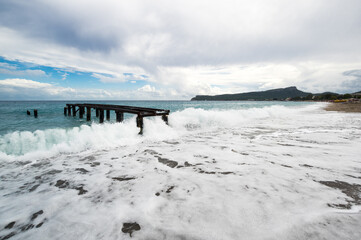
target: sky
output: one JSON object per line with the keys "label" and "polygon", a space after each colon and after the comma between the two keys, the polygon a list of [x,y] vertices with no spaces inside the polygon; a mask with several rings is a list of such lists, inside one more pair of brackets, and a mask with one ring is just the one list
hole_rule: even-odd
{"label": "sky", "polygon": [[329,91],[341,93],[361,91],[361,0],[202,0],[157,0],[153,1],[141,0],[124,1],[112,0],[93,1],[89,0],[0,0],[0,100],[188,100],[196,95],[205,94],[210,95],[264,90],[294,86],[301,90],[315,93]]}

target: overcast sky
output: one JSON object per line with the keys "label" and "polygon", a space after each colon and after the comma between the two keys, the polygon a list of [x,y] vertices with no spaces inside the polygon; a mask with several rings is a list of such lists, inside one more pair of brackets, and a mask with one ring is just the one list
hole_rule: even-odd
{"label": "overcast sky", "polygon": [[96,1],[84,0],[0,0],[0,100],[30,99],[188,99],[198,94],[215,94],[265,90],[280,87],[296,86],[301,90],[312,92],[334,91],[340,93],[361,91],[361,0],[239,0],[230,1],[202,0],[129,1],[109,0]]}

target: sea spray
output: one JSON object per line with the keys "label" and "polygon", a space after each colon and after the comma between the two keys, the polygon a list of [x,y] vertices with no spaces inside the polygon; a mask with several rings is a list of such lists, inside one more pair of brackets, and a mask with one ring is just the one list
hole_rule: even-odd
{"label": "sea spray", "polygon": [[79,152],[87,150],[104,150],[127,145],[134,144],[144,141],[156,141],[170,139],[186,134],[190,131],[208,131],[217,128],[236,128],[248,123],[258,120],[265,119],[272,121],[279,121],[287,118],[292,115],[301,118],[304,112],[320,108],[320,104],[309,105],[296,107],[274,106],[269,106],[261,108],[235,109],[224,110],[220,109],[211,109],[207,110],[199,108],[189,108],[171,113],[169,117],[169,127],[159,117],[153,118],[145,118],[145,124],[143,136],[138,135],[139,130],[135,124],[135,118],[130,118],[121,123],[106,123],[102,124],[94,123],[71,128],[58,128],[42,130],[37,130],[33,132],[27,131],[17,131],[8,133],[0,137],[0,155],[2,159],[26,159],[36,157],[49,157],[57,155],[57,154]]}

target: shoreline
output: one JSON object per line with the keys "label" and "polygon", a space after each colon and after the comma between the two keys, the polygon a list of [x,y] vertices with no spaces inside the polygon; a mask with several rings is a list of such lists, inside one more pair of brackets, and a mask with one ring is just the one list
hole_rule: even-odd
{"label": "shoreline", "polygon": [[361,113],[361,103],[329,103],[324,109],[327,111],[335,111],[344,112],[357,113]]}

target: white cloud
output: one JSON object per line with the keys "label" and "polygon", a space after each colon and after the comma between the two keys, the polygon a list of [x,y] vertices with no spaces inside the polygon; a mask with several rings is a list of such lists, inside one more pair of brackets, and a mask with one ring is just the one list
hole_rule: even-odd
{"label": "white cloud", "polygon": [[3,80],[0,80],[0,86],[5,87],[10,87],[29,88],[37,88],[35,89],[43,88],[47,88],[52,87],[52,85],[47,83],[42,83],[30,80],[24,79],[7,79]]}
{"label": "white cloud", "polygon": [[12,64],[9,64],[4,62],[0,62],[0,74],[3,74],[15,76],[46,76],[46,74],[44,71],[36,69],[36,70],[27,69],[25,70],[19,70],[17,66]]}
{"label": "white cloud", "polygon": [[147,92],[156,92],[156,91],[155,87],[153,87],[149,85],[144,85],[144,86],[138,89],[138,91]]}
{"label": "white cloud", "polygon": [[125,82],[127,81],[123,75],[115,77],[105,76],[107,75],[97,73],[93,73],[92,76],[99,79],[101,82],[106,83],[114,83]]}
{"label": "white cloud", "polygon": [[146,79],[143,75],[135,74],[125,74],[127,75],[121,74],[117,74],[114,76],[109,76],[102,74],[97,73],[93,73],[92,76],[99,79],[101,82],[106,83],[119,83],[131,81],[129,82],[134,83],[136,82],[132,79],[142,80],[146,80],[147,78]]}
{"label": "white cloud", "polygon": [[165,90],[158,90],[148,84],[139,89],[126,91],[118,90],[90,89],[84,88],[78,89],[63,87],[47,83],[43,83],[26,79],[5,79],[0,81],[0,100],[10,100],[14,99],[21,100],[94,100],[127,100],[134,99],[139,100],[154,99],[154,97],[165,99],[171,99],[170,95],[164,94]]}
{"label": "white cloud", "polygon": [[[37,0],[35,5],[19,1],[2,1],[5,10],[0,10],[0,52],[3,57],[59,68],[90,72],[103,83],[118,83],[139,80],[145,80],[152,84],[163,87],[174,97],[188,98],[196,94],[212,94],[258,90],[295,85],[307,91],[348,91],[347,86],[341,83],[347,79],[342,72],[361,68],[361,16],[359,12],[361,5],[359,0],[340,1],[315,0],[291,1],[285,0],[195,1],[169,1],[163,0],[152,2],[139,0],[131,1],[120,1],[106,0],[101,2],[80,0],[47,1]],[[142,75],[148,75],[147,79],[142,79]],[[133,76],[123,74],[133,72]]]}
{"label": "white cloud", "polygon": [[69,74],[68,73],[64,73],[62,76],[62,80],[66,80],[66,79]]}

